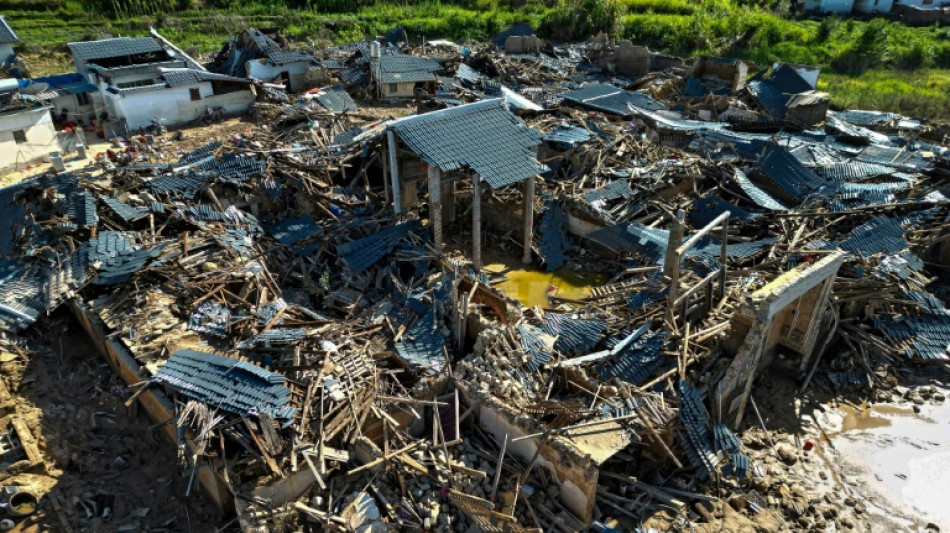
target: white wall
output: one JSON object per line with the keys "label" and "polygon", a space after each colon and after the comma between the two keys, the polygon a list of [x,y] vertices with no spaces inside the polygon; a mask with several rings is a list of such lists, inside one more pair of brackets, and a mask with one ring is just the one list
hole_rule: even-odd
{"label": "white wall", "polygon": [[900,5],[920,7],[926,9],[939,7],[944,4],[950,4],[947,0],[932,0],[928,2],[925,0],[898,0],[894,2],[893,1],[893,5]]}
{"label": "white wall", "polygon": [[[95,118],[96,112],[96,107],[95,105],[97,93],[88,93],[91,103],[87,105],[80,105],[78,102],[78,96],[70,94],[60,96],[52,100],[51,104],[53,107],[53,113],[58,115],[64,108],[69,115],[69,119],[82,124],[88,124],[89,120]],[[100,103],[99,107],[102,108],[101,99],[99,97]]]}
{"label": "white wall", "polygon": [[808,11],[814,11],[836,13],[850,13],[854,7],[855,0],[806,0],[805,5],[805,9]]}
{"label": "white wall", "polygon": [[[11,170],[16,163],[22,164],[35,161],[47,156],[54,151],[60,151],[58,136],[55,130],[48,107],[26,110],[16,113],[0,115],[0,170]],[[12,133],[17,130],[24,130],[28,142],[17,144]]]}
{"label": "white wall", "polygon": [[12,43],[4,43],[0,45],[0,62],[4,61],[14,54],[13,45]]}
{"label": "white wall", "polygon": [[[168,88],[161,90],[123,95],[116,95],[106,92],[106,97],[112,100],[117,118],[125,118],[130,130],[149,125],[154,117],[167,126],[176,126],[188,123],[199,117],[207,107],[220,106],[224,108],[226,114],[239,113],[247,109],[255,99],[254,95],[250,90],[246,90],[214,96],[212,90],[211,83],[205,82],[196,86]],[[199,88],[201,100],[191,101],[190,88]]]}
{"label": "white wall", "polygon": [[246,63],[246,70],[248,77],[258,79],[264,81],[269,81],[273,80],[283,72],[287,72],[289,77],[290,83],[289,92],[298,92],[302,90],[306,87],[306,74],[311,65],[310,62],[299,62],[276,66],[269,63],[264,60],[253,60]]}

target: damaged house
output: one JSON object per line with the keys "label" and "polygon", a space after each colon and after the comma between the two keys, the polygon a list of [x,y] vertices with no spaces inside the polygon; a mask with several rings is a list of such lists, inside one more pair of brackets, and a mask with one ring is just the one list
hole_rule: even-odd
{"label": "damaged house", "polygon": [[414,97],[417,91],[430,92],[435,90],[438,80],[435,74],[443,68],[438,62],[425,57],[396,53],[381,54],[379,42],[373,41],[370,45],[370,53],[369,64],[371,77],[375,86],[377,97],[384,100]]}
{"label": "damaged house", "polygon": [[290,92],[300,92],[306,88],[307,73],[310,68],[319,66],[319,62],[311,55],[301,51],[289,49],[287,41],[279,32],[251,28],[242,31],[226,43],[208,68],[213,72],[241,78],[249,78],[266,82],[284,84]]}
{"label": "damaged house", "polygon": [[47,156],[60,149],[58,137],[50,113],[51,107],[45,103],[23,93],[17,79],[0,79],[0,172],[6,171],[18,166],[24,166]]}
{"label": "damaged house", "polygon": [[246,110],[256,98],[252,80],[210,72],[176,48],[164,46],[164,41],[154,37],[136,38],[119,38],[96,41],[68,43],[78,71],[97,87],[113,130],[122,133],[158,123],[167,126],[178,126],[192,122],[207,113],[237,114]]}
{"label": "damaged house", "polygon": [[16,56],[13,46],[21,41],[4,17],[0,14],[0,71],[9,69],[15,63]]}

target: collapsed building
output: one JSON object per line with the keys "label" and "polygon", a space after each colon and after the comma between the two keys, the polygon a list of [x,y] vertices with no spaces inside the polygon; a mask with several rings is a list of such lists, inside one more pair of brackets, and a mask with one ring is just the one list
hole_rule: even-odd
{"label": "collapsed building", "polygon": [[[177,450],[190,487],[235,515],[242,531],[371,531],[410,527],[430,531],[718,530],[726,519],[774,531],[823,521],[824,504],[801,506],[783,480],[803,451],[776,451],[760,441],[770,437],[750,391],[774,360],[790,359],[804,394],[817,387],[862,391],[869,398],[888,388],[906,368],[945,368],[950,344],[945,281],[927,265],[947,266],[950,257],[947,151],[922,122],[861,112],[829,113],[807,71],[781,65],[748,78],[749,65],[735,60],[701,59],[688,70],[677,64],[628,79],[600,59],[612,53],[597,41],[553,47],[546,52],[499,54],[486,47],[438,62],[415,54],[408,46],[378,41],[324,50],[340,88],[264,104],[252,131],[177,154],[171,161],[141,156],[86,172],[43,174],[0,190],[0,322],[6,343],[27,347],[31,330],[46,314],[64,305]],[[602,276],[579,298],[561,296],[556,287],[543,288],[544,305],[526,305],[499,288],[503,277],[487,263],[530,263],[549,271],[586,272]],[[135,68],[137,57],[163,53],[145,41],[114,56],[131,65],[100,65],[107,69]],[[364,98],[413,97],[401,110],[372,114]],[[188,65],[158,72],[230,81]],[[73,527],[69,512],[50,515],[61,528]]]}

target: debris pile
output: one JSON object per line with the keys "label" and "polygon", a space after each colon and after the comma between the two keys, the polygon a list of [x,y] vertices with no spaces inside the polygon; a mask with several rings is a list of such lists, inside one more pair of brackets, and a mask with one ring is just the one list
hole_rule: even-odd
{"label": "debris pile", "polygon": [[[816,506],[788,477],[815,460],[789,438],[766,428],[750,390],[767,366],[792,360],[805,398],[819,387],[884,401],[908,373],[945,371],[950,335],[945,273],[950,259],[947,149],[927,139],[930,126],[908,118],[854,111],[831,112],[809,69],[785,64],[762,69],[738,60],[700,58],[689,68],[648,50],[599,38],[580,45],[547,45],[519,29],[497,44],[510,52],[438,42],[411,49],[401,37],[324,50],[319,65],[330,83],[290,97],[286,90],[265,93],[244,133],[160,159],[147,149],[79,173],[43,174],[0,190],[0,324],[10,343],[40,327],[46,314],[66,304],[178,451],[189,493],[200,487],[223,512],[235,512],[242,531],[380,531],[398,528],[444,531],[688,530],[817,528],[835,518],[846,529],[864,518],[854,507],[832,514],[840,495]],[[505,277],[485,266],[497,257],[534,264],[548,271],[598,273],[604,280],[577,299],[545,289],[548,305],[527,307],[495,286]],[[311,65],[259,30],[247,30],[215,59],[220,72],[244,76],[243,54],[253,55],[256,69],[291,60]]]}

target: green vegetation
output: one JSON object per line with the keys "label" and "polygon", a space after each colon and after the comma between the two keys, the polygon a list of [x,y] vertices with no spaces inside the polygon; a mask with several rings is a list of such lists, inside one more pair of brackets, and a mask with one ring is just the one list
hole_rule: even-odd
{"label": "green vegetation", "polygon": [[203,52],[214,50],[230,35],[246,26],[280,26],[286,35],[300,43],[316,45],[355,40],[403,25],[413,39],[445,37],[456,40],[482,40],[517,22],[531,22],[543,37],[563,41],[583,39],[602,31],[663,51],[686,56],[705,53],[740,57],[766,66],[776,60],[824,66],[822,87],[832,94],[834,105],[887,109],[930,118],[950,119],[950,27],[911,27],[884,19],[864,21],[829,18],[819,21],[798,19],[788,11],[789,0],[531,0],[23,0],[0,0],[0,12],[6,15],[25,42],[21,49],[38,72],[66,67],[64,42],[112,35],[139,35],[152,24],[183,47],[194,47]]}

